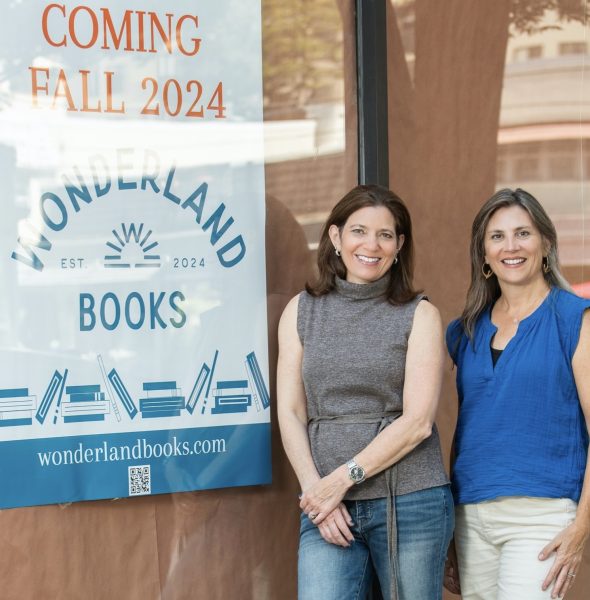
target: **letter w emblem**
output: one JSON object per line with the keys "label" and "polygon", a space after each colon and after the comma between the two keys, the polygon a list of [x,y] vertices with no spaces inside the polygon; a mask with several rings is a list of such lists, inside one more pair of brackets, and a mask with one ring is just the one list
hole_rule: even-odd
{"label": "letter w emblem", "polygon": [[125,243],[129,243],[132,237],[136,243],[140,243],[139,242],[144,225],[143,223],[139,224],[139,228],[136,230],[136,224],[132,223],[128,226],[128,230],[126,225],[122,223],[121,227],[124,238]]}

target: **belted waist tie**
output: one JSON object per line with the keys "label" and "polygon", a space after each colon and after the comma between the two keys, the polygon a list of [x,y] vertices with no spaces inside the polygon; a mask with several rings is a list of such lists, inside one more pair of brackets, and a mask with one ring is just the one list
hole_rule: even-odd
{"label": "belted waist tie", "polygon": [[[391,582],[390,600],[399,600],[397,574],[398,570],[397,549],[397,528],[395,500],[397,488],[397,463],[385,470],[385,479],[388,492],[387,505],[387,519],[388,545]],[[402,411],[389,411],[381,413],[350,414],[309,417],[308,424],[327,422],[332,422],[350,424],[362,424],[379,423],[378,434],[402,414]]]}

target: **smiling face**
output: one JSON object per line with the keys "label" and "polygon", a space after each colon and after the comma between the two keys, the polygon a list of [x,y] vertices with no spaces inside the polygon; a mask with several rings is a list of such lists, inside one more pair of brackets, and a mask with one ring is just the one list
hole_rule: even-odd
{"label": "smiling face", "polygon": [[543,256],[547,253],[548,245],[534,224],[528,212],[519,206],[514,205],[498,209],[491,217],[486,228],[484,243],[485,259],[498,279],[498,283],[522,285],[531,283],[543,278],[542,267]]}
{"label": "smiling face", "polygon": [[360,209],[351,214],[340,231],[336,225],[331,226],[329,232],[331,241],[335,248],[341,252],[341,258],[346,269],[346,278],[348,282],[364,284],[378,280],[389,271],[397,254],[401,248],[404,240],[403,234],[397,237],[395,229],[395,219],[391,212],[384,206],[369,206]]}

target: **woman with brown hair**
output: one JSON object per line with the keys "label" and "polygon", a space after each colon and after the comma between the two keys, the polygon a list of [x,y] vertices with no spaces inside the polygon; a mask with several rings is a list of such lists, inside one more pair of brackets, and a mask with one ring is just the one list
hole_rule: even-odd
{"label": "woman with brown hair", "polygon": [[467,600],[541,599],[561,597],[567,592],[580,565],[584,545],[590,532],[590,469],[588,465],[588,429],[590,418],[590,301],[574,296],[559,269],[556,229],[538,201],[523,189],[499,191],[484,204],[473,222],[471,244],[471,282],[462,316],[447,328],[447,346],[457,368],[459,414],[455,438],[452,483],[456,507],[455,558],[452,546],[444,585]]}
{"label": "woman with brown hair", "polygon": [[433,424],[440,393],[443,358],[442,332],[439,312],[412,287],[413,259],[411,220],[405,205],[395,194],[378,186],[360,186],[350,191],[333,209],[323,229],[318,250],[319,280],[289,302],[279,325],[278,413],[284,447],[301,485],[301,519],[299,557],[299,600],[339,600],[365,598],[376,575],[384,598],[411,600],[441,598],[444,557],[453,526],[452,500],[442,463],[437,430]]}

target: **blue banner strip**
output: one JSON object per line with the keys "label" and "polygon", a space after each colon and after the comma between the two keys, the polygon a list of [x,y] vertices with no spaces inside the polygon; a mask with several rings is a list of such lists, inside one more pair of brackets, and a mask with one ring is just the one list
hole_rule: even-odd
{"label": "blue banner strip", "polygon": [[[257,424],[67,437],[0,442],[0,471],[2,478],[0,489],[0,508],[6,508],[78,501],[240,486],[267,484],[271,483],[270,423]],[[138,486],[137,470],[129,467],[149,467],[149,473]]]}

